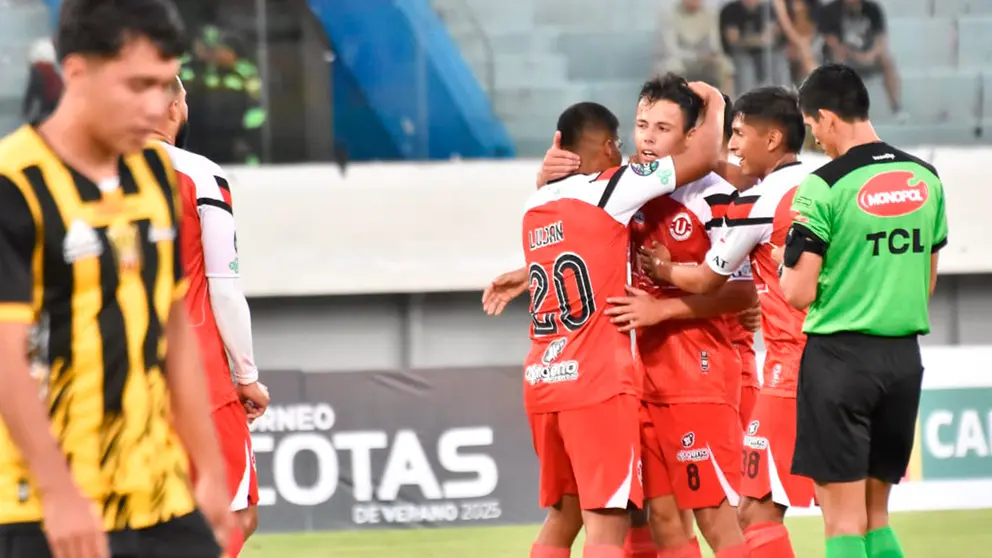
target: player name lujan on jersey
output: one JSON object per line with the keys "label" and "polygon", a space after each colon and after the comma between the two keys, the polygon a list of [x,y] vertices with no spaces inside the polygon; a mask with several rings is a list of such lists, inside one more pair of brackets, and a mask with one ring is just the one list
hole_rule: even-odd
{"label": "player name lujan on jersey", "polygon": [[560,220],[552,224],[536,228],[528,232],[528,244],[531,251],[556,244],[562,242],[564,238],[563,224]]}

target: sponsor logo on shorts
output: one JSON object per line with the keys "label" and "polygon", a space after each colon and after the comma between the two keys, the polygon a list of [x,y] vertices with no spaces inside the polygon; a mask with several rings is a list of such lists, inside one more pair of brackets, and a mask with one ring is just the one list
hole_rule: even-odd
{"label": "sponsor logo on shorts", "polygon": [[707,351],[700,351],[700,370],[704,373],[708,372],[710,367],[709,356]]}
{"label": "sponsor logo on shorts", "polygon": [[866,213],[880,217],[896,217],[905,215],[915,212],[925,204],[929,196],[927,184],[912,171],[904,170],[898,170],[878,174],[867,181],[860,189],[857,198],[859,207]]}
{"label": "sponsor logo on shorts", "polygon": [[525,379],[530,385],[534,385],[538,383],[558,383],[578,380],[579,372],[579,366],[576,361],[572,360],[548,365],[542,365],[536,364],[528,366],[525,371]]}
{"label": "sponsor logo on shorts", "polygon": [[679,462],[700,462],[709,460],[710,456],[709,450],[705,448],[698,448],[700,449],[686,450],[682,450],[678,452],[676,457]]}
{"label": "sponsor logo on shorts", "polygon": [[656,160],[646,164],[636,163],[630,163],[629,167],[637,176],[649,176],[657,170],[659,166],[659,162]]}
{"label": "sponsor logo on shorts", "polygon": [[669,227],[670,234],[672,238],[678,241],[684,241],[690,238],[693,231],[692,219],[687,212],[679,212],[673,219]]}
{"label": "sponsor logo on shorts", "polygon": [[551,342],[545,351],[542,357],[542,361],[545,365],[549,365],[557,359],[563,352],[567,342],[567,337],[563,337]]}
{"label": "sponsor logo on shorts", "polygon": [[744,437],[744,446],[751,449],[759,450],[763,451],[767,449],[769,445],[766,437],[756,436],[752,435],[748,435]]}

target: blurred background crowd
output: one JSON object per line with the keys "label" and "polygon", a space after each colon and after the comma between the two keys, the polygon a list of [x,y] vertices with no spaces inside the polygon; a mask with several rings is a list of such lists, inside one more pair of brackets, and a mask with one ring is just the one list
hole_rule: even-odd
{"label": "blurred background crowd", "polygon": [[[673,71],[717,86],[732,96],[761,84],[797,84],[822,61],[840,61],[858,68],[867,79],[874,103],[872,114],[885,140],[902,145],[963,145],[986,142],[992,134],[992,108],[984,112],[992,95],[992,0],[501,0],[178,0],[193,40],[182,70],[192,113],[190,148],[220,162],[248,164],[325,161],[537,156],[544,152],[559,111],[570,103],[592,99],[613,108],[623,123],[632,122],[638,84],[654,72]],[[0,89],[0,133],[40,119],[53,109],[61,90],[58,65],[49,39],[55,0],[0,0],[0,60],[6,76]]]}

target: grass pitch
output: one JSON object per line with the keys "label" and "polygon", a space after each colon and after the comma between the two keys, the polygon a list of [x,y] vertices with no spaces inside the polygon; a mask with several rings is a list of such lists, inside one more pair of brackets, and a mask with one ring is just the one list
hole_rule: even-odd
{"label": "grass pitch", "polygon": [[[385,556],[400,558],[520,558],[528,556],[530,544],[538,529],[537,525],[504,527],[425,529],[331,532],[282,535],[259,535],[249,540],[241,557],[246,558],[379,558]],[[903,545],[907,558],[924,558],[966,556],[971,557],[992,556],[992,509],[893,514],[893,525]],[[822,520],[818,517],[800,517],[787,520],[797,558],[823,558]],[[581,556],[580,546],[576,546],[572,556]],[[704,550],[705,557],[713,555]]]}

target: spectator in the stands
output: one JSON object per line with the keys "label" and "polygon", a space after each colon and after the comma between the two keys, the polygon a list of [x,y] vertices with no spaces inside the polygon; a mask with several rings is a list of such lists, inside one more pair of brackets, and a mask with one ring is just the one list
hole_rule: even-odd
{"label": "spectator in the stands", "polygon": [[[825,54],[829,61],[848,65],[855,69],[864,79],[868,80],[881,74],[892,112],[902,119],[906,116],[902,112],[900,82],[893,58],[888,48],[886,22],[882,7],[877,2],[870,0],[834,0],[823,7],[820,19],[820,32],[824,35],[826,44]],[[926,41],[927,37],[920,37],[920,41]]]}
{"label": "spectator in the stands", "polygon": [[786,49],[786,54],[789,61],[793,81],[798,84],[819,65],[820,38],[817,24],[820,6],[820,0],[773,0],[773,6],[779,26],[787,40]]}
{"label": "spectator in the stands", "polygon": [[748,91],[760,85],[785,84],[787,79],[782,71],[785,61],[782,37],[778,24],[773,15],[770,4],[762,0],[734,0],[724,6],[720,13],[719,19],[723,48],[733,62],[735,74],[735,87],[738,92]]}
{"label": "spectator in the stands", "polygon": [[729,59],[722,51],[717,12],[703,5],[703,0],[680,0],[670,12],[665,14],[658,27],[661,35],[658,73],[673,72],[683,76],[690,81],[703,81],[716,87],[733,97],[733,66]]}
{"label": "spectator in the stands", "polygon": [[28,62],[30,63],[28,83],[22,105],[22,116],[26,122],[35,125],[46,119],[55,109],[61,97],[63,89],[63,83],[54,45],[50,39],[44,38],[34,42],[29,50]]}

